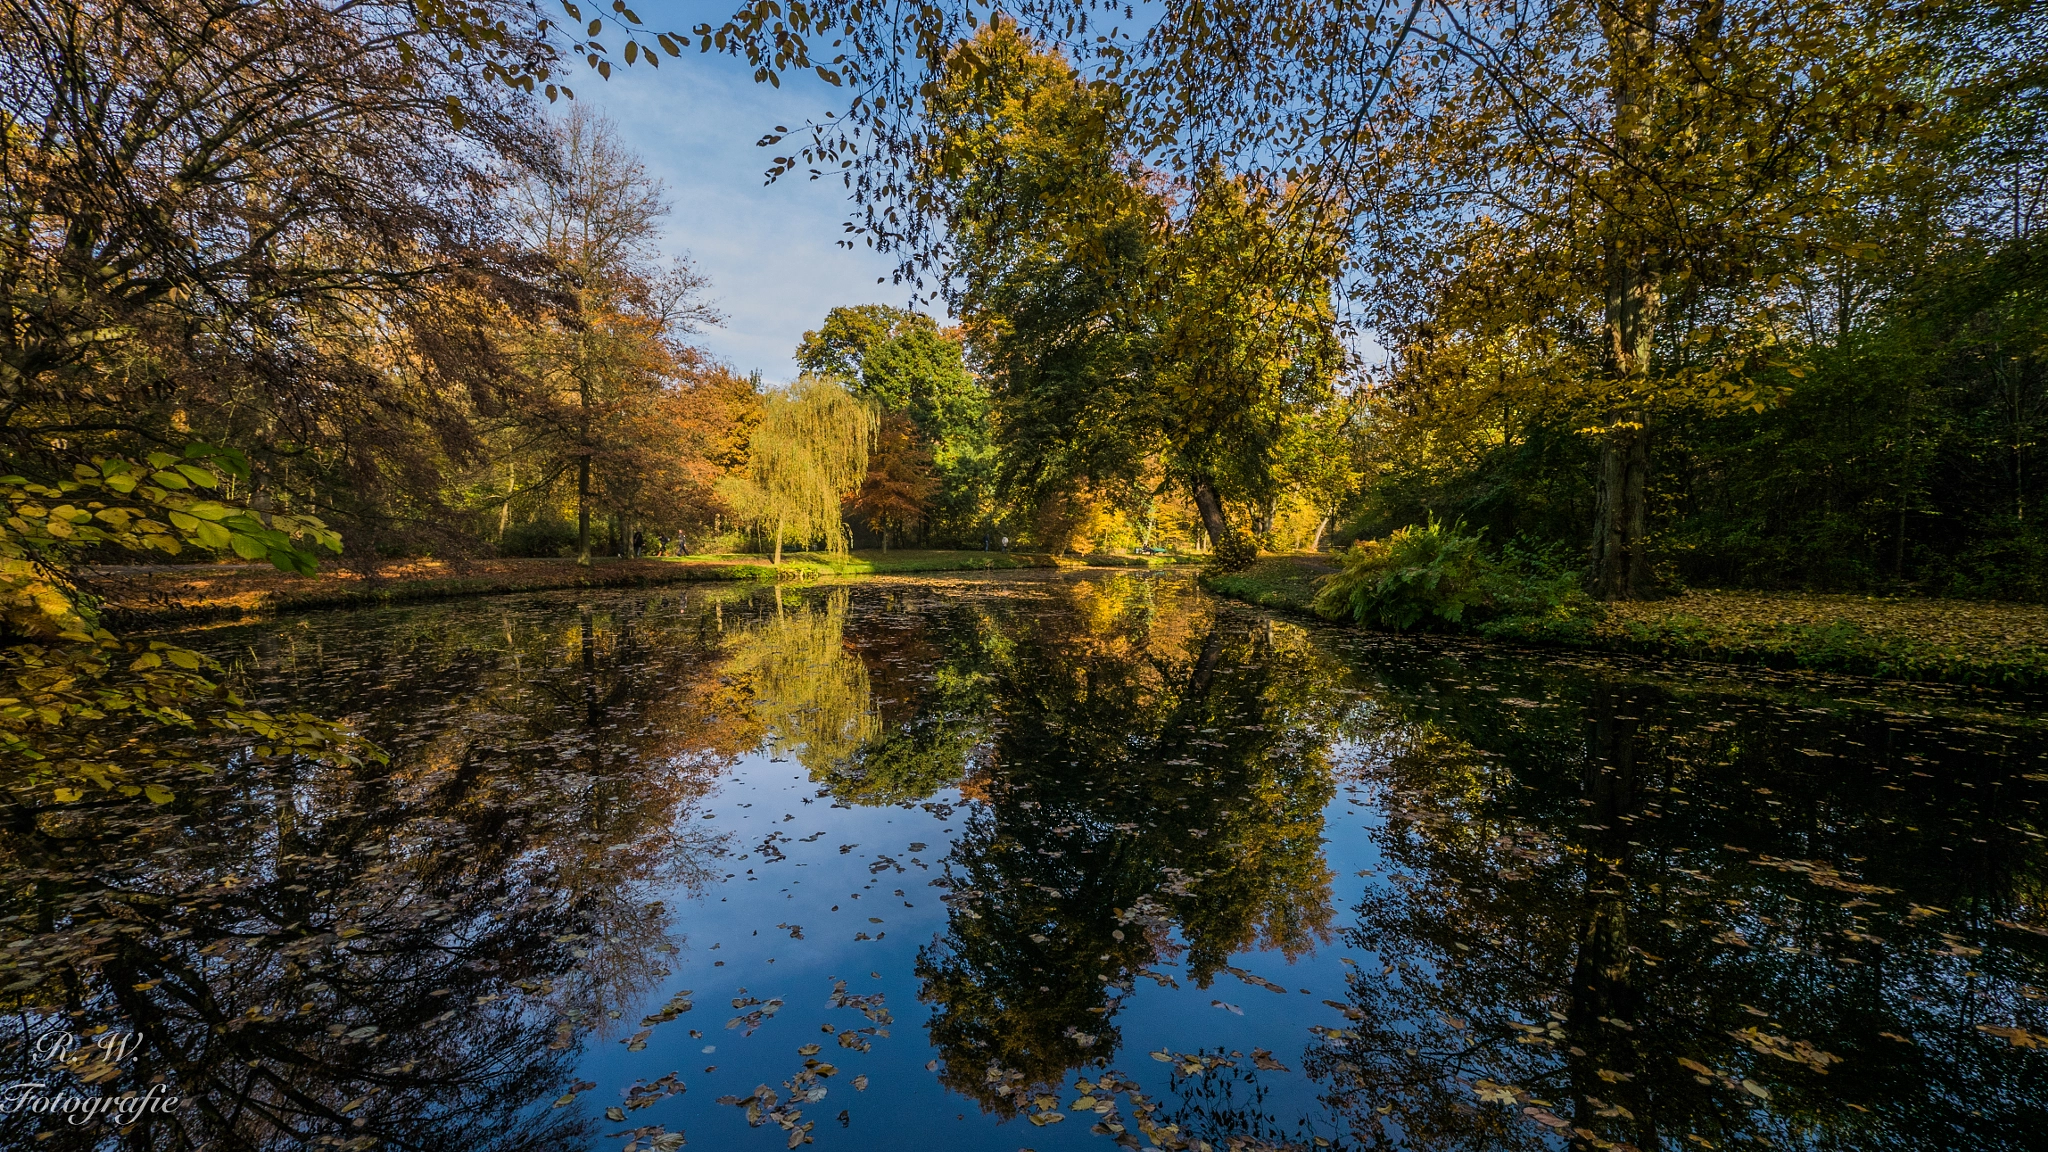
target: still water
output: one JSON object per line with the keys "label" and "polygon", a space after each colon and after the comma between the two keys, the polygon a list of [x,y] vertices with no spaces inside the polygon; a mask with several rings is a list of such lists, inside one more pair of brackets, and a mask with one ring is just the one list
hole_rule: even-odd
{"label": "still water", "polygon": [[348,770],[215,748],[217,771],[162,809],[143,801],[9,810],[0,850],[0,1005],[7,1012],[0,1145],[9,1148],[675,1149],[1055,1149],[2022,1148],[2048,1132],[2047,714],[2035,699],[1515,650],[1302,626],[1208,597],[1183,576],[1096,573],[782,589],[730,586],[517,597],[300,617],[180,636],[240,667],[265,707],[350,716],[390,754],[389,764]]}

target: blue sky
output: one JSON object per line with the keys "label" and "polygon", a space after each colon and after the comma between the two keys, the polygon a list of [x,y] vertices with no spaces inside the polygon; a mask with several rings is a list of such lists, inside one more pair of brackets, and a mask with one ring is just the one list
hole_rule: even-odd
{"label": "blue sky", "polygon": [[[789,177],[764,188],[762,173],[772,153],[753,145],[763,132],[838,108],[845,95],[805,73],[776,88],[753,82],[751,70],[733,58],[691,53],[666,60],[658,70],[641,65],[615,69],[609,82],[587,73],[570,78],[580,103],[607,116],[665,186],[674,209],[666,222],[668,251],[687,252],[711,281],[710,295],[727,318],[723,326],[701,333],[701,343],[742,372],[759,368],[772,383],[794,376],[793,351],[804,330],[817,327],[830,306],[865,303],[906,304],[909,294],[903,287],[876,283],[894,264],[861,245],[850,251],[836,246],[851,207],[839,181]],[[682,31],[731,10],[704,3],[645,3],[635,8],[650,29]]]}

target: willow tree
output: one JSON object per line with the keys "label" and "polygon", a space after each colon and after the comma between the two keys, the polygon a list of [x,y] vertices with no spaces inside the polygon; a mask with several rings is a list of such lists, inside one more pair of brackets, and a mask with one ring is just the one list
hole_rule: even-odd
{"label": "willow tree", "polygon": [[849,543],[841,508],[842,499],[858,487],[867,473],[869,449],[877,428],[876,412],[831,378],[804,375],[786,391],[766,396],[761,419],[751,435],[746,469],[722,483],[721,493],[740,519],[774,535],[774,563],[780,565],[785,536],[809,542],[823,540],[829,552],[843,556]]}

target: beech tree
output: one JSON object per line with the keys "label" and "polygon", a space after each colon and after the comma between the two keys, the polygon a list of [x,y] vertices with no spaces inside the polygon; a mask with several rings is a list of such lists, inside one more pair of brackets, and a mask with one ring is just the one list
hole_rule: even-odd
{"label": "beech tree", "polygon": [[916,426],[902,413],[890,412],[881,416],[867,473],[850,506],[870,521],[881,536],[882,550],[887,551],[891,534],[904,534],[915,530],[925,522],[932,499],[942,485],[933,470],[931,453],[918,439]]}

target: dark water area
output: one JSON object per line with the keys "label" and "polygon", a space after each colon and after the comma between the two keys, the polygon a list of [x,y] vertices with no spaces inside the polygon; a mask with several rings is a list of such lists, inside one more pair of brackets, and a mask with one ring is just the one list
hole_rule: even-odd
{"label": "dark water area", "polygon": [[1507,649],[1301,626],[1206,596],[1180,575],[1095,573],[783,589],[733,586],[528,596],[310,616],[180,634],[239,668],[264,708],[351,717],[391,759],[350,769],[215,745],[211,777],[177,782],[175,801],[12,802],[0,840],[0,1147],[64,1149],[781,1149],[1064,1149],[2039,1148],[2048,1125],[2048,715],[2036,698]]}

